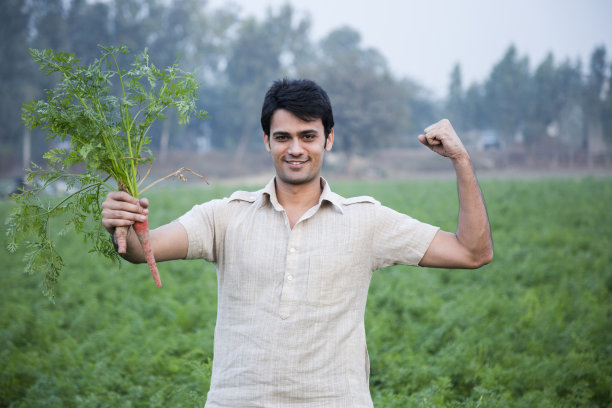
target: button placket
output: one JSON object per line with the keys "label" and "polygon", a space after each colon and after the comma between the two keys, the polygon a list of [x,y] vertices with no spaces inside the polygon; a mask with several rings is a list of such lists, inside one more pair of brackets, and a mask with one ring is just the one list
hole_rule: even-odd
{"label": "button placket", "polygon": [[300,255],[299,246],[301,235],[300,228],[297,224],[290,233],[286,256],[286,264],[280,301],[280,318],[285,319],[291,315],[291,306],[296,302],[296,286],[299,280],[299,272],[298,268]]}

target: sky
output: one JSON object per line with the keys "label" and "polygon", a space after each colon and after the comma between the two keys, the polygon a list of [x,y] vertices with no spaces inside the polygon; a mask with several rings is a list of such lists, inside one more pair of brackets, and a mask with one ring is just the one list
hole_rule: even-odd
{"label": "sky", "polygon": [[433,98],[442,98],[446,96],[451,71],[456,63],[461,64],[464,86],[484,80],[511,44],[515,45],[520,56],[528,56],[532,70],[552,51],[556,62],[581,59],[584,67],[588,66],[590,55],[596,46],[605,45],[609,60],[612,55],[612,1],[608,0],[445,0],[375,0],[209,0],[209,5],[216,7],[233,3],[242,10],[242,15],[263,18],[268,7],[275,9],[290,2],[299,17],[309,15],[312,23],[311,32],[313,41],[322,38],[334,29],[347,25],[360,32],[363,46],[375,48],[384,55],[394,76],[413,78],[430,90]]}

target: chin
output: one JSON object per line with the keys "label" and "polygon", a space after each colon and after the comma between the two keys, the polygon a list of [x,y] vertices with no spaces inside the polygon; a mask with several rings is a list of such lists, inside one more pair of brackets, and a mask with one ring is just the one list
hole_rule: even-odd
{"label": "chin", "polygon": [[310,176],[297,176],[293,177],[290,175],[277,174],[277,177],[283,182],[290,185],[302,185],[307,184],[313,181],[316,177]]}

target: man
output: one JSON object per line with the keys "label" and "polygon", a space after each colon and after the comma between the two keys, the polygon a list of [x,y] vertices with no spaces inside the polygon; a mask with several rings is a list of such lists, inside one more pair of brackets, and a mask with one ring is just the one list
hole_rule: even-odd
{"label": "man", "polygon": [[[284,407],[346,407],[373,407],[369,391],[369,362],[365,339],[364,314],[369,283],[374,270],[394,263],[449,268],[477,268],[491,261],[493,252],[489,223],[483,198],[467,152],[448,120],[443,120],[427,128],[418,140],[437,153],[450,158],[456,170],[460,205],[457,234],[446,232],[385,207],[370,197],[344,198],[332,192],[320,173],[324,154],[332,149],[334,138],[332,109],[327,94],[314,82],[306,80],[281,80],[275,82],[266,95],[261,118],[264,143],[273,160],[276,175],[263,190],[255,192],[235,192],[231,197],[198,205],[176,221],[151,231],[151,241],[157,261],[200,257],[216,264],[218,279],[218,310],[214,346],[213,372],[206,407]],[[123,192],[111,192],[103,204],[103,224],[111,234],[117,226],[125,226],[147,217],[147,199],[137,200]],[[126,259],[132,262],[145,262],[134,232],[129,232]]]}

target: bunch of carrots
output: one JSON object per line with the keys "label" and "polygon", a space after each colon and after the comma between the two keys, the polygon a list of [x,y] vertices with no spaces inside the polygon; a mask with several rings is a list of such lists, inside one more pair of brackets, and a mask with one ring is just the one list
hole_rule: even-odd
{"label": "bunch of carrots", "polygon": [[[53,239],[64,231],[54,231],[51,219],[62,216],[65,225],[92,242],[92,250],[116,259],[116,253],[101,227],[100,201],[108,191],[116,189],[122,190],[137,198],[139,194],[159,181],[140,189],[151,169],[154,157],[147,145],[151,142],[148,133],[154,123],[166,118],[165,113],[170,107],[176,109],[180,124],[187,123],[192,115],[204,120],[208,114],[196,107],[198,84],[193,74],[181,70],[176,64],[161,70],[152,64],[147,50],[134,56],[130,69],[120,68],[120,63],[130,51],[124,46],[114,47],[101,47],[101,56],[89,65],[81,65],[79,59],[72,54],[50,50],[30,50],[33,59],[47,75],[59,74],[61,79],[53,90],[46,90],[46,99],[32,101],[24,105],[23,118],[25,125],[32,129],[38,128],[46,131],[48,140],[69,143],[70,148],[57,147],[42,155],[47,164],[44,168],[35,164],[28,170],[27,184],[21,192],[12,196],[17,205],[9,217],[7,234],[9,251],[14,252],[21,243],[28,247],[26,273],[44,272],[44,293],[51,297],[63,263]],[[148,237],[148,221],[133,226],[146,254],[147,262],[158,287],[161,283]],[[59,181],[64,182],[69,193],[59,199],[45,195],[51,185]],[[119,245],[118,253],[125,252],[126,228],[118,228],[116,232]],[[190,169],[182,168],[161,180],[174,176],[184,179],[183,172],[190,172],[202,178]],[[148,165],[146,173],[142,178],[138,170]],[[88,220],[95,220],[93,226]]]}

